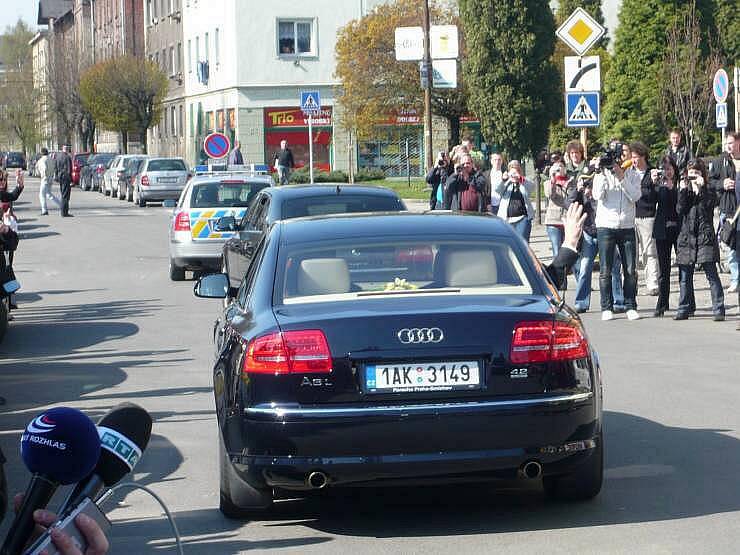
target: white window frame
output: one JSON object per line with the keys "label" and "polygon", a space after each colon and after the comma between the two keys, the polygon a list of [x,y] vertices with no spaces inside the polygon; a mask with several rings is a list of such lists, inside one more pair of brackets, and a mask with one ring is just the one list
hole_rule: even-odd
{"label": "white window frame", "polygon": [[209,62],[209,33],[205,31],[204,40],[204,60],[205,62]]}
{"label": "white window frame", "polygon": [[192,39],[188,39],[187,46],[187,54],[188,58],[187,63],[188,69],[188,73],[192,73],[193,69],[192,47],[191,40]]}
{"label": "white window frame", "polygon": [[176,112],[176,106],[172,105],[170,108],[171,112],[170,113],[170,122],[172,137],[178,137],[178,129],[176,117],[177,113]]}
{"label": "white window frame", "polygon": [[[277,18],[275,25],[275,42],[277,57],[284,59],[307,58],[314,58],[318,57],[318,32],[317,18]],[[296,53],[298,52],[288,53],[282,53],[280,45],[280,23],[293,23],[293,32],[294,50],[297,48],[297,36],[296,25],[299,23],[309,23],[311,31],[311,50],[308,52]]]}
{"label": "white window frame", "polygon": [[215,29],[214,40],[214,49],[215,65],[218,66],[220,62],[220,47],[219,43],[220,37],[220,31],[218,27]]}
{"label": "white window frame", "polygon": [[182,72],[182,43],[178,41],[177,45],[176,54],[176,58],[175,73],[177,74],[181,74]]}
{"label": "white window frame", "polygon": [[169,68],[168,68],[170,77],[176,75],[176,70],[175,49],[173,45],[170,45],[169,50]]}

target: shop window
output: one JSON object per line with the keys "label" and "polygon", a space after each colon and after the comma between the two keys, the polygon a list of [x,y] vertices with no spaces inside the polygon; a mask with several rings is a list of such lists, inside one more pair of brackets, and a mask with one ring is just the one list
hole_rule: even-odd
{"label": "shop window", "polygon": [[278,29],[278,43],[277,47],[279,56],[298,56],[315,55],[314,24],[313,20],[278,20],[277,25]]}
{"label": "shop window", "polygon": [[213,132],[214,130],[214,113],[213,111],[209,111],[205,113],[205,132],[208,134]]}

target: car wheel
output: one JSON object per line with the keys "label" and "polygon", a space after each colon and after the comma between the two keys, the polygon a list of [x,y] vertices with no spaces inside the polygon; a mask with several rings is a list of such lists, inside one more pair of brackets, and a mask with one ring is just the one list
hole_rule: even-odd
{"label": "car wheel", "polygon": [[118,196],[119,200],[126,200],[126,190],[119,185],[118,192]]}
{"label": "car wheel", "polygon": [[132,202],[133,200],[133,191],[132,187],[128,187],[127,190],[126,198],[127,202]]}
{"label": "car wheel", "polygon": [[543,486],[547,497],[558,500],[575,501],[584,501],[594,498],[601,490],[603,479],[603,439],[597,438],[597,447],[583,464],[579,465],[575,471],[568,474],[543,477]]}
{"label": "car wheel", "polygon": [[231,463],[227,458],[222,436],[219,440],[219,453],[220,499],[219,508],[223,515],[230,519],[247,519],[257,517],[271,507],[273,500],[272,489],[258,489],[250,486],[236,476]]}
{"label": "car wheel", "polygon": [[169,273],[171,281],[183,281],[185,278],[185,269],[174,264],[171,258],[169,264]]}

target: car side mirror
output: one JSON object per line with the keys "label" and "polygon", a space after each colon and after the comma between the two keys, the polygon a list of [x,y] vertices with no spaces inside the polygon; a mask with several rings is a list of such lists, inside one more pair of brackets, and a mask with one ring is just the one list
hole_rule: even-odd
{"label": "car side mirror", "polygon": [[236,220],[234,216],[223,216],[218,219],[215,226],[215,231],[220,232],[232,232],[237,230],[237,225]]}
{"label": "car side mirror", "polygon": [[229,288],[228,276],[222,273],[206,275],[198,279],[194,286],[194,296],[202,298],[226,298]]}
{"label": "car side mirror", "polygon": [[162,206],[165,208],[169,208],[171,209],[176,207],[176,201],[172,200],[173,199],[163,200]]}

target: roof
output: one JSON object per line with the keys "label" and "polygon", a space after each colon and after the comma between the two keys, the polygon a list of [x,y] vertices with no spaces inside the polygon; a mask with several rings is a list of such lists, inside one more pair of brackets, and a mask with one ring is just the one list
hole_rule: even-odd
{"label": "roof", "polygon": [[386,196],[394,198],[398,198],[397,193],[389,188],[377,186],[349,185],[345,183],[327,183],[319,185],[289,185],[270,188],[269,192],[273,197],[282,199],[297,198],[325,195],[329,192],[333,192],[342,195],[361,195]]}
{"label": "roof", "polygon": [[340,238],[391,236],[405,237],[421,235],[462,235],[474,237],[483,235],[494,236],[515,236],[513,228],[503,220],[497,217],[471,213],[466,214],[443,211],[432,211],[425,213],[397,212],[327,215],[282,220],[279,224],[281,231],[281,241],[289,243],[297,243]]}
{"label": "roof", "polygon": [[74,0],[39,0],[39,7],[37,23],[41,25],[48,24],[50,19],[58,19],[60,18],[72,10],[74,6]]}

